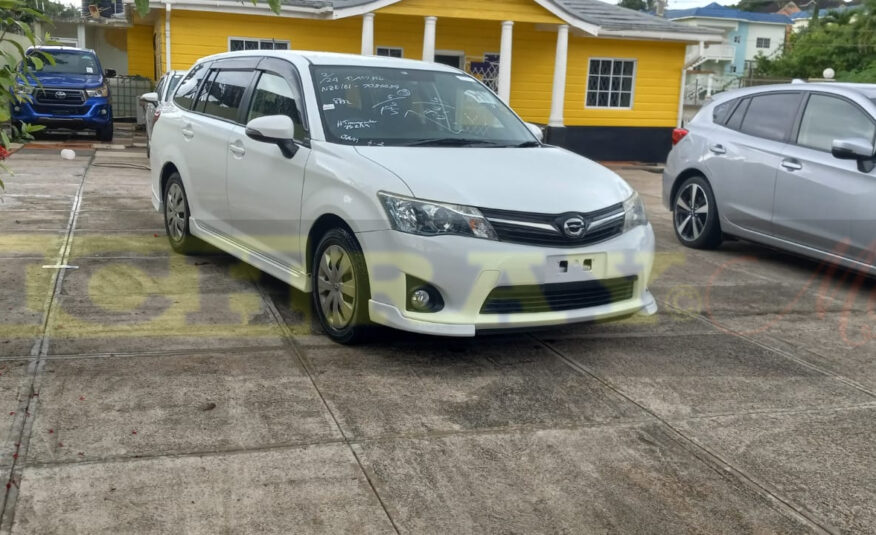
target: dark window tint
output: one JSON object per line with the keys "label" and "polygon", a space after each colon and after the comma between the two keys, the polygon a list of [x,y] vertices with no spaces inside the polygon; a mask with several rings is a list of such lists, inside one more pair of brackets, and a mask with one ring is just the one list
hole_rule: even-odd
{"label": "dark window tint", "polygon": [[162,77],[155,89],[155,93],[157,94],[159,99],[162,99],[163,95],[164,88],[167,82],[168,77],[164,76],[166,77]]}
{"label": "dark window tint", "polygon": [[300,107],[301,99],[295,84],[291,84],[284,77],[268,72],[262,74],[256,86],[248,116],[247,121],[267,115],[288,115],[295,124],[296,138],[304,138]]}
{"label": "dark window tint", "polygon": [[723,125],[727,119],[733,108],[738,101],[739,100],[731,100],[731,101],[720,104],[716,106],[713,110],[713,119],[714,123],[718,124]]}
{"label": "dark window tint", "polygon": [[192,109],[192,105],[196,95],[199,85],[201,81],[208,71],[203,64],[193,67],[180,84],[180,86],[175,96],[174,101],[177,105],[185,109]]}
{"label": "dark window tint", "polygon": [[808,102],[801,123],[797,140],[797,144],[816,149],[830,152],[834,139],[853,138],[862,138],[872,142],[876,133],[876,127],[863,110],[849,102],[838,98],[817,94],[812,94]]}
{"label": "dark window tint", "polygon": [[220,118],[233,121],[237,120],[239,107],[244,93],[252,77],[253,71],[221,70],[216,75],[209,87],[205,86],[199,99],[199,109],[203,99],[203,113]]}
{"label": "dark window tint", "polygon": [[212,70],[206,78],[202,85],[192,109],[199,112],[204,112],[207,99],[209,98],[211,85],[219,72],[216,70]]}
{"label": "dark window tint", "polygon": [[743,118],[749,105],[750,99],[745,99],[736,107],[732,114],[728,119],[725,125],[730,128],[738,131],[742,123]]}
{"label": "dark window tint", "polygon": [[756,96],[752,98],[740,130],[747,134],[767,139],[781,141],[785,139],[795,117],[801,98],[801,93],[775,93]]}

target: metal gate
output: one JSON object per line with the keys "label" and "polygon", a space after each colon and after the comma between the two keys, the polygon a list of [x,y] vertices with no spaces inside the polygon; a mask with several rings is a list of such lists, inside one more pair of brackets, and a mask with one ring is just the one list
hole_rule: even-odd
{"label": "metal gate", "polygon": [[144,93],[153,91],[153,84],[151,80],[140,76],[117,76],[107,79],[111,95],[111,102],[114,119],[125,119],[129,120],[137,118],[137,112],[139,105],[139,97]]}

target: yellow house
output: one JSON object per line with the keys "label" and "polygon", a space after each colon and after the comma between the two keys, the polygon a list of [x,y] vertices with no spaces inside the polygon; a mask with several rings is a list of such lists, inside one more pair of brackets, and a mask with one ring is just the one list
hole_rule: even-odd
{"label": "yellow house", "polygon": [[450,64],[479,77],[527,121],[546,125],[547,140],[600,160],[663,161],[669,149],[671,132],[680,118],[687,44],[720,41],[721,36],[711,30],[679,24],[595,0],[284,0],[280,15],[270,12],[266,4],[234,0],[171,0],[150,2],[151,10],[145,19],[135,16],[128,32],[128,71],[155,79],[167,70],[185,70],[201,57],[230,50],[265,49],[301,49],[413,58]]}

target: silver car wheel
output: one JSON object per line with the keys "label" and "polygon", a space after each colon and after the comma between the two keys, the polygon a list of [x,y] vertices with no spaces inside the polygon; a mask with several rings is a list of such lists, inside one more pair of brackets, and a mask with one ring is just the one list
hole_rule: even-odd
{"label": "silver car wheel", "polygon": [[176,183],[172,183],[168,189],[165,204],[165,215],[169,236],[175,242],[181,242],[185,236],[185,228],[187,213],[182,188]]}
{"label": "silver car wheel", "polygon": [[341,247],[337,245],[331,245],[323,253],[319,264],[317,280],[317,291],[322,313],[330,325],[335,329],[343,329],[351,322],[355,308],[356,292],[356,285],[353,264],[347,252]]}
{"label": "silver car wheel", "polygon": [[693,241],[700,237],[705,229],[710,209],[708,198],[704,189],[696,183],[691,183],[677,195],[675,204],[674,217],[676,230],[681,237],[687,241]]}

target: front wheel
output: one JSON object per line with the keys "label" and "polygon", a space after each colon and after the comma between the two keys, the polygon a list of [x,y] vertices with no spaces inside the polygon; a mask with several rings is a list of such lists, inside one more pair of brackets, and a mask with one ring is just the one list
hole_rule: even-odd
{"label": "front wheel", "polygon": [[688,247],[699,249],[712,249],[718,247],[722,240],[722,235],[715,198],[709,183],[703,176],[693,176],[684,181],[679,188],[675,198],[673,209],[673,218],[675,234],[680,243]]}
{"label": "front wheel", "polygon": [[96,132],[98,140],[105,142],[110,142],[113,138],[113,125],[111,121],[107,126],[97,129]]}
{"label": "front wheel", "polygon": [[367,270],[361,247],[352,233],[343,228],[334,228],[324,235],[316,248],[311,269],[313,306],[324,332],[334,341],[344,344],[353,344],[364,340],[369,331],[368,302],[370,295]]}

